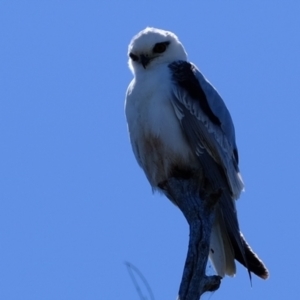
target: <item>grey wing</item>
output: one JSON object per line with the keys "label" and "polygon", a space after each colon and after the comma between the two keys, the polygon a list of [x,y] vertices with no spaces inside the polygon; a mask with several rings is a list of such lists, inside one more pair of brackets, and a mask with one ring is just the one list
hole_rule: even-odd
{"label": "grey wing", "polygon": [[[205,176],[210,181],[210,188],[214,192],[221,188],[222,190],[222,196],[219,202],[218,209],[220,219],[224,224],[226,229],[224,235],[229,237],[231,245],[234,249],[235,257],[248,268],[243,242],[241,238],[234,200],[238,198],[244,186],[238,168],[238,154],[235,139],[234,127],[229,113],[223,101],[217,92],[196,68],[195,66],[187,62],[174,62],[169,66],[171,70],[173,85],[171,101],[184,133],[190,145],[194,152],[198,157]],[[235,274],[234,268],[227,273]],[[223,240],[228,239],[224,236]]]}
{"label": "grey wing", "polygon": [[212,252],[212,260],[222,276],[224,272],[229,275],[235,274],[235,267],[233,257],[246,267],[251,278],[250,271],[264,279],[268,277],[268,271],[264,264],[253,251],[240,232],[235,205],[235,199],[237,199],[244,186],[238,168],[238,154],[235,139],[234,127],[229,113],[223,101],[217,92],[194,65],[183,61],[178,61],[169,65],[173,82],[171,101],[177,116],[181,124],[182,130],[196,155],[197,155],[205,177],[210,181],[210,188],[214,191],[221,189],[222,193],[216,211],[215,225],[220,228],[219,232],[215,231],[216,234],[211,242],[211,249],[215,249],[220,253],[225,253],[225,269],[217,253]]}
{"label": "grey wing", "polygon": [[177,116],[193,150],[200,159],[204,152],[207,152],[222,169],[226,177],[231,192],[234,199],[237,199],[244,187],[238,167],[238,153],[235,140],[234,126],[230,115],[222,99],[218,93],[194,65],[187,62],[180,61],[175,62],[170,65],[173,83],[173,95],[171,100]]}

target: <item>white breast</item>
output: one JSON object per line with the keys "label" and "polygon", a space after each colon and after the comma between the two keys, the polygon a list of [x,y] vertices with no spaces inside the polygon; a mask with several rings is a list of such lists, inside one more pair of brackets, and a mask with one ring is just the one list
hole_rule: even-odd
{"label": "white breast", "polygon": [[144,170],[149,181],[154,188],[161,182],[167,179],[174,168],[187,168],[188,165],[194,163],[195,159],[185,138],[182,132],[179,121],[175,114],[173,107],[170,100],[172,96],[171,84],[171,80],[167,66],[159,66],[153,71],[145,72],[133,80],[128,88],[125,106],[125,110],[132,147],[137,160],[140,165]]}

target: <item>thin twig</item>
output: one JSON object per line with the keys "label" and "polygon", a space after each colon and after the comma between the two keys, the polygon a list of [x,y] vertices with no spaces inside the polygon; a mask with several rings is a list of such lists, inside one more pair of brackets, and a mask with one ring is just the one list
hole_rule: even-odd
{"label": "thin twig", "polygon": [[150,300],[155,300],[154,296],[152,292],[151,288],[148,283],[146,279],[143,275],[139,270],[139,269],[132,264],[128,262],[125,262],[126,267],[135,287],[138,294],[141,300],[147,300],[147,297],[143,295],[140,287],[135,277],[134,272],[137,274],[144,284],[150,296]]}

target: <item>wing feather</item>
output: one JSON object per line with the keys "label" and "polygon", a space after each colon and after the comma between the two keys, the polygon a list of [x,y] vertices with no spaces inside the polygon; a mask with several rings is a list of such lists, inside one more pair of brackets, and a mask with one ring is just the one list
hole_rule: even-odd
{"label": "wing feather", "polygon": [[234,200],[238,198],[244,186],[239,173],[234,128],[230,115],[223,101],[217,92],[196,68],[192,64],[185,62],[178,62],[170,65],[173,76],[173,96],[171,100],[177,117],[194,153],[199,157],[199,161],[206,177],[210,183],[210,189],[215,191],[221,188],[223,192],[218,205],[218,211],[212,236],[211,245],[212,249],[211,256],[218,272],[222,277],[225,273],[231,275],[235,273],[234,257],[236,251],[240,256],[242,261],[247,265],[243,243],[241,238]]}
{"label": "wing feather", "polygon": [[175,112],[181,123],[186,134],[188,135],[190,144],[198,156],[202,153],[204,148],[209,153],[214,160],[223,170],[226,177],[234,199],[237,199],[244,187],[238,168],[238,157],[233,123],[230,115],[222,99],[217,92],[194,65],[187,62],[175,62],[169,66],[172,71],[174,84],[172,102]]}

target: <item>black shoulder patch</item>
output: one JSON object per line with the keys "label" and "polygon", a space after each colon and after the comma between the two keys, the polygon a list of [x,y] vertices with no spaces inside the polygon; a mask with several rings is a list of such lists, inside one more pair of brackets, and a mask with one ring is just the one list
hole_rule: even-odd
{"label": "black shoulder patch", "polygon": [[185,61],[176,61],[168,65],[172,72],[172,78],[174,82],[187,91],[191,98],[195,99],[195,100],[199,101],[202,111],[207,115],[211,122],[219,126],[221,125],[219,118],[214,114],[209,105],[205,94],[198,80],[195,75],[195,67],[191,64]]}

